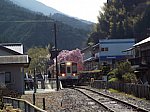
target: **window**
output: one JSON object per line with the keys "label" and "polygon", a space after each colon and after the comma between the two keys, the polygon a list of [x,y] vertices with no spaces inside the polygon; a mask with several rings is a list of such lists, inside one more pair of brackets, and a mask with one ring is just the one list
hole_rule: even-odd
{"label": "window", "polygon": [[72,71],[73,73],[77,73],[77,63],[72,63]]}
{"label": "window", "polygon": [[108,47],[104,47],[106,48],[101,48],[101,51],[108,51]]}
{"label": "window", "polygon": [[60,66],[60,73],[66,73],[65,69],[66,71],[66,67],[65,63],[61,63]]}
{"label": "window", "polygon": [[101,51],[105,51],[105,49],[103,48],[101,48]]}
{"label": "window", "polygon": [[9,72],[5,72],[5,83],[11,83],[11,73]]}
{"label": "window", "polygon": [[67,67],[67,73],[71,73],[71,68],[69,67]]}
{"label": "window", "polygon": [[108,47],[107,48],[106,46],[105,51],[108,51]]}

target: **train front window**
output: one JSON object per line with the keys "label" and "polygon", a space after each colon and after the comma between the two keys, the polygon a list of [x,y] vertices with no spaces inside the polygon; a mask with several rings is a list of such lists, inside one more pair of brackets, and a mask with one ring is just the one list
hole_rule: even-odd
{"label": "train front window", "polygon": [[60,66],[60,73],[66,73],[65,69],[66,67],[65,63],[61,63]]}
{"label": "train front window", "polygon": [[72,71],[73,73],[77,73],[77,63],[73,63],[72,66]]}
{"label": "train front window", "polygon": [[67,67],[67,73],[71,73],[71,68],[69,67]]}

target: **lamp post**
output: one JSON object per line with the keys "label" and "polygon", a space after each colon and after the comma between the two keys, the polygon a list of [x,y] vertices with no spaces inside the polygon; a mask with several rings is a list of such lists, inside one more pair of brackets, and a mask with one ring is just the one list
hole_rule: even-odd
{"label": "lamp post", "polygon": [[54,21],[54,30],[55,44],[55,51],[56,65],[56,82],[57,92],[59,90],[59,86],[58,73],[58,66],[57,61],[58,63],[57,58],[57,44],[56,31],[56,23]]}

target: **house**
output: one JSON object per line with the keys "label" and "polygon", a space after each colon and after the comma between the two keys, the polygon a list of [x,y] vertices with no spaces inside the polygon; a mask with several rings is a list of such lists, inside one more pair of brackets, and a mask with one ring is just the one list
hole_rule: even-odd
{"label": "house", "polygon": [[30,61],[30,57],[29,59],[28,55],[23,54],[23,45],[20,43],[6,43],[4,44],[0,44],[0,84],[3,84],[7,86],[5,87],[7,87],[18,92],[22,94],[24,93],[24,68],[29,66]]}
{"label": "house", "polygon": [[83,49],[82,52],[83,54],[84,52],[84,58],[83,56],[84,62],[85,71],[86,70],[90,70],[99,69],[101,65],[111,65],[111,67],[113,67],[117,61],[124,60],[130,57],[132,57],[132,51],[126,52],[122,52],[124,51],[128,48],[133,46],[135,43],[135,39],[100,39],[98,44],[92,45],[94,46],[89,46]]}
{"label": "house", "polygon": [[97,52],[97,47],[99,50],[98,46],[99,48],[99,44],[95,44],[97,45],[89,46],[87,47],[82,50],[81,49],[81,53],[85,54],[83,55],[84,69],[86,71],[95,70],[93,69],[98,69],[98,61],[96,59],[95,55],[98,51]]}
{"label": "house", "polygon": [[148,82],[150,85],[150,75],[149,77],[150,71],[150,37],[147,38],[133,45],[132,49],[130,50],[134,51],[133,54],[134,52],[134,57],[132,58],[127,59],[131,62],[132,67],[134,70],[137,76],[140,81],[140,83],[144,83]]}
{"label": "house", "polygon": [[135,40],[133,39],[101,39],[103,40],[99,40],[99,50],[100,48],[99,57],[99,61],[101,65],[106,64],[111,65],[111,67],[113,67],[117,61],[123,60],[131,56],[133,54],[130,52],[122,52],[125,50],[130,47],[131,47],[135,44]]}

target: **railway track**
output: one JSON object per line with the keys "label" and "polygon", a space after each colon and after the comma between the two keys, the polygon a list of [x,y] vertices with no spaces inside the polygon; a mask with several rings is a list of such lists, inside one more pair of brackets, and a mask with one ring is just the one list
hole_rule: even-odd
{"label": "railway track", "polygon": [[80,87],[74,87],[76,88],[72,88],[82,93],[99,104],[109,111],[114,112],[149,112],[149,111],[143,108],[141,108],[137,106],[124,101],[118,99],[110,96],[106,95],[94,90],[86,88]]}

